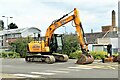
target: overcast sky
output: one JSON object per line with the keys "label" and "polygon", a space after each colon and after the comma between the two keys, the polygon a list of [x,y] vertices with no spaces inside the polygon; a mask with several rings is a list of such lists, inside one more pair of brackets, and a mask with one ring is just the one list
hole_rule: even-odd
{"label": "overcast sky", "polygon": [[[48,27],[52,22],[53,21],[61,17],[65,14],[71,11],[76,7],[79,11],[80,18],[84,29],[85,33],[87,33],[91,31],[92,28],[94,32],[100,32],[101,30],[101,26],[106,25],[111,25],[111,11],[114,10],[116,11],[116,17],[117,18],[118,13],[118,0],[0,0],[0,16],[5,16],[14,17],[11,19],[9,19],[9,23],[14,22],[12,23],[16,23],[19,28],[30,27],[35,27],[39,28],[42,32],[43,36]],[[69,22],[71,23],[66,24],[66,31],[69,32],[74,32],[75,28],[70,25],[73,23]],[[62,27],[58,29],[57,28],[56,33],[61,33],[65,32],[65,28],[63,27]],[[5,27],[7,24],[7,19],[2,17],[0,17],[0,20],[3,20],[5,23]],[[116,19],[116,21],[118,20]]]}

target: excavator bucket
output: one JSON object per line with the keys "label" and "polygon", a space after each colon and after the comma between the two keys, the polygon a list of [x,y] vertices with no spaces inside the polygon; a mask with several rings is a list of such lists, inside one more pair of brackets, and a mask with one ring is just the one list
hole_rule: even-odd
{"label": "excavator bucket", "polygon": [[76,62],[76,64],[91,64],[94,60],[93,55],[92,57],[89,53],[89,55],[81,54],[79,58]]}

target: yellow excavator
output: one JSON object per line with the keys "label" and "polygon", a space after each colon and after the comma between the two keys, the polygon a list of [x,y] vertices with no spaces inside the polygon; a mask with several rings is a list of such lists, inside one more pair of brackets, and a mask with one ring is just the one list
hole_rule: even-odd
{"label": "yellow excavator", "polygon": [[[46,32],[45,37],[40,37],[40,35],[38,35],[39,39],[37,40],[35,40],[29,43],[27,47],[28,50],[27,55],[25,59],[28,62],[39,61],[49,63],[54,63],[56,61],[61,61],[65,62],[68,61],[68,56],[64,54],[59,54],[55,52],[60,51],[61,51],[62,47],[62,39],[61,35],[57,34],[55,36],[54,32],[56,29],[62,26],[71,21],[74,21],[75,26],[77,34],[81,48],[82,53],[79,58],[76,62],[78,64],[88,64],[93,62],[94,60],[94,59],[90,54],[88,48],[88,44],[85,37],[84,30],[83,30],[79,15],[78,11],[75,7],[73,11],[72,11],[67,14],[66,14],[60,18],[52,22],[52,24],[47,28]],[[74,14],[69,16],[69,14],[70,14],[72,13]]]}

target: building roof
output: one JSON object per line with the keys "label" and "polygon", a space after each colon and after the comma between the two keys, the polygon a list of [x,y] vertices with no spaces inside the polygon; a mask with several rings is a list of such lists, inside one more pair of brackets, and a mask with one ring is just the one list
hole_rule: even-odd
{"label": "building roof", "polygon": [[84,34],[86,35],[86,39],[89,44],[93,44],[97,43],[97,38],[117,38],[118,36],[118,35],[117,31],[111,31],[113,32],[109,32],[105,33],[107,32],[103,32],[89,33]]}
{"label": "building roof", "polygon": [[41,30],[37,28],[33,27],[28,27],[26,28],[20,28],[14,29],[4,30],[0,31],[0,35],[10,34],[15,33],[22,33],[28,30],[35,29],[39,31],[40,33],[41,31]]}

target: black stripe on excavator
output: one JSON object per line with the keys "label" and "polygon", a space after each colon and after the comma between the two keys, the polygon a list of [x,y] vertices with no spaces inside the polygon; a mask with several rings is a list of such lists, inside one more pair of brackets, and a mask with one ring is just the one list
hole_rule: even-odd
{"label": "black stripe on excavator", "polygon": [[83,37],[85,37],[84,31],[82,25],[81,21],[80,24],[80,26],[82,30],[83,34]]}
{"label": "black stripe on excavator", "polygon": [[55,22],[57,22],[64,18],[65,17],[69,15],[67,14],[64,15]]}
{"label": "black stripe on excavator", "polygon": [[67,14],[63,15],[63,17],[62,17],[55,21],[57,22],[61,20],[62,19],[67,16],[75,10],[73,10]]}
{"label": "black stripe on excavator", "polygon": [[82,26],[82,23],[80,21],[80,26],[83,33],[83,38],[86,45],[87,43],[85,38],[85,34]]}

